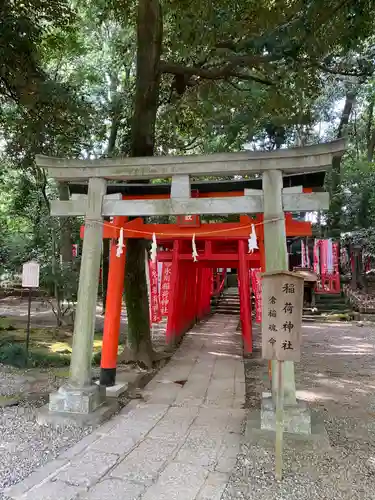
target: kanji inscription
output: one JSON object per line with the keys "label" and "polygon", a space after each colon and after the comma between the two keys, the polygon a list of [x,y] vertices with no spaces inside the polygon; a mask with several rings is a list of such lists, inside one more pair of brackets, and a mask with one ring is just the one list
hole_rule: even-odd
{"label": "kanji inscription", "polygon": [[302,318],[304,278],[294,273],[286,272],[278,272],[264,273],[262,277],[262,302],[264,305],[262,313],[262,355],[264,359],[284,361],[300,361],[300,355]]}

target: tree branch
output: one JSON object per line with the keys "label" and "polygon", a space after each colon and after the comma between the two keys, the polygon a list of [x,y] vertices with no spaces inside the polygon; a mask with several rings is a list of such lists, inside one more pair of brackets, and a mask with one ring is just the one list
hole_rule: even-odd
{"label": "tree branch", "polygon": [[321,70],[323,72],[335,75],[349,76],[360,77],[367,77],[370,75],[369,71],[354,71],[339,69],[330,68],[322,64],[316,63],[315,62],[310,64],[310,67],[314,67]]}
{"label": "tree branch", "polygon": [[[160,70],[163,73],[167,73],[175,75],[187,76],[210,80],[224,80],[232,78],[236,78],[244,80],[253,81],[265,85],[271,86],[275,84],[269,80],[249,74],[243,73],[237,70],[235,65],[233,63],[225,65],[221,67],[210,69],[206,69],[198,67],[190,67],[168,62],[161,61]],[[245,58],[241,57],[241,61]]]}
{"label": "tree branch", "polygon": [[251,92],[252,90],[252,89],[247,87],[243,88],[242,88],[234,82],[232,81],[228,81],[229,85],[230,85],[237,90],[243,92]]}

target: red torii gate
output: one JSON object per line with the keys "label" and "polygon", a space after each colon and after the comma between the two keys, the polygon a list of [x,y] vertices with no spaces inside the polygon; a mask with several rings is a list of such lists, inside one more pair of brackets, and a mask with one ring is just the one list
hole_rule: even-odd
{"label": "red torii gate", "polygon": [[[129,222],[126,217],[114,217],[112,223],[105,223],[103,229],[103,238],[111,238],[109,270],[101,363],[101,384],[109,386],[115,383],[125,267],[125,251],[117,258],[117,242],[122,227],[124,238],[142,238],[151,240],[154,233],[157,238],[157,243],[164,249],[158,252],[158,262],[172,262],[171,289],[172,300],[169,305],[166,337],[169,343],[179,337],[191,327],[195,322],[209,313],[212,288],[212,269],[223,267],[237,268],[239,277],[240,315],[245,352],[252,353],[252,331],[249,268],[265,269],[263,215],[259,214],[254,218],[241,215],[239,223],[225,223],[203,224],[196,227],[174,224],[145,224],[140,217]],[[311,222],[298,221],[293,219],[291,214],[285,213],[286,236],[312,236]],[[259,250],[248,254],[247,245],[252,223],[256,226]],[[198,262],[193,262],[191,241],[195,234]],[[81,227],[81,238],[85,229]]]}

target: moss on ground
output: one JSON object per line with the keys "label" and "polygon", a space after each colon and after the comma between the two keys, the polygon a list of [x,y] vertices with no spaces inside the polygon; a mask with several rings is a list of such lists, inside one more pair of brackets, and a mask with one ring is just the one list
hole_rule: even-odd
{"label": "moss on ground", "polygon": [[[72,332],[63,329],[51,328],[32,328],[30,331],[29,358],[28,362],[29,366],[40,367],[63,367],[69,365],[72,351]],[[5,318],[0,318],[0,363],[21,367],[25,366],[26,328],[14,327],[9,319]],[[94,335],[93,356],[93,364],[96,365],[100,363],[100,359],[102,344],[102,333],[98,332]]]}
{"label": "moss on ground", "polygon": [[325,320],[330,321],[352,321],[354,320],[354,316],[353,313],[332,313],[328,314],[325,314],[321,316],[324,317]]}

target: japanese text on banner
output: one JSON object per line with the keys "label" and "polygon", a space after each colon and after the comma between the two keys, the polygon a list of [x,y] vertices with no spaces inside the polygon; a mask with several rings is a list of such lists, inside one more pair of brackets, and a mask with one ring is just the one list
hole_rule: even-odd
{"label": "japanese text on banner", "polygon": [[255,321],[258,323],[261,323],[262,315],[262,294],[261,277],[261,273],[260,269],[254,269],[250,269],[251,282],[251,286],[255,296],[255,303],[256,317]]}
{"label": "japanese text on banner", "polygon": [[157,264],[150,261],[149,262],[150,289],[150,315],[151,323],[159,323],[161,320],[161,315],[159,299],[158,288],[158,270]]}
{"label": "japanese text on banner", "polygon": [[172,264],[167,262],[166,261],[163,265],[161,283],[159,294],[160,299],[161,311],[161,316],[168,316],[170,293],[171,280]]}

